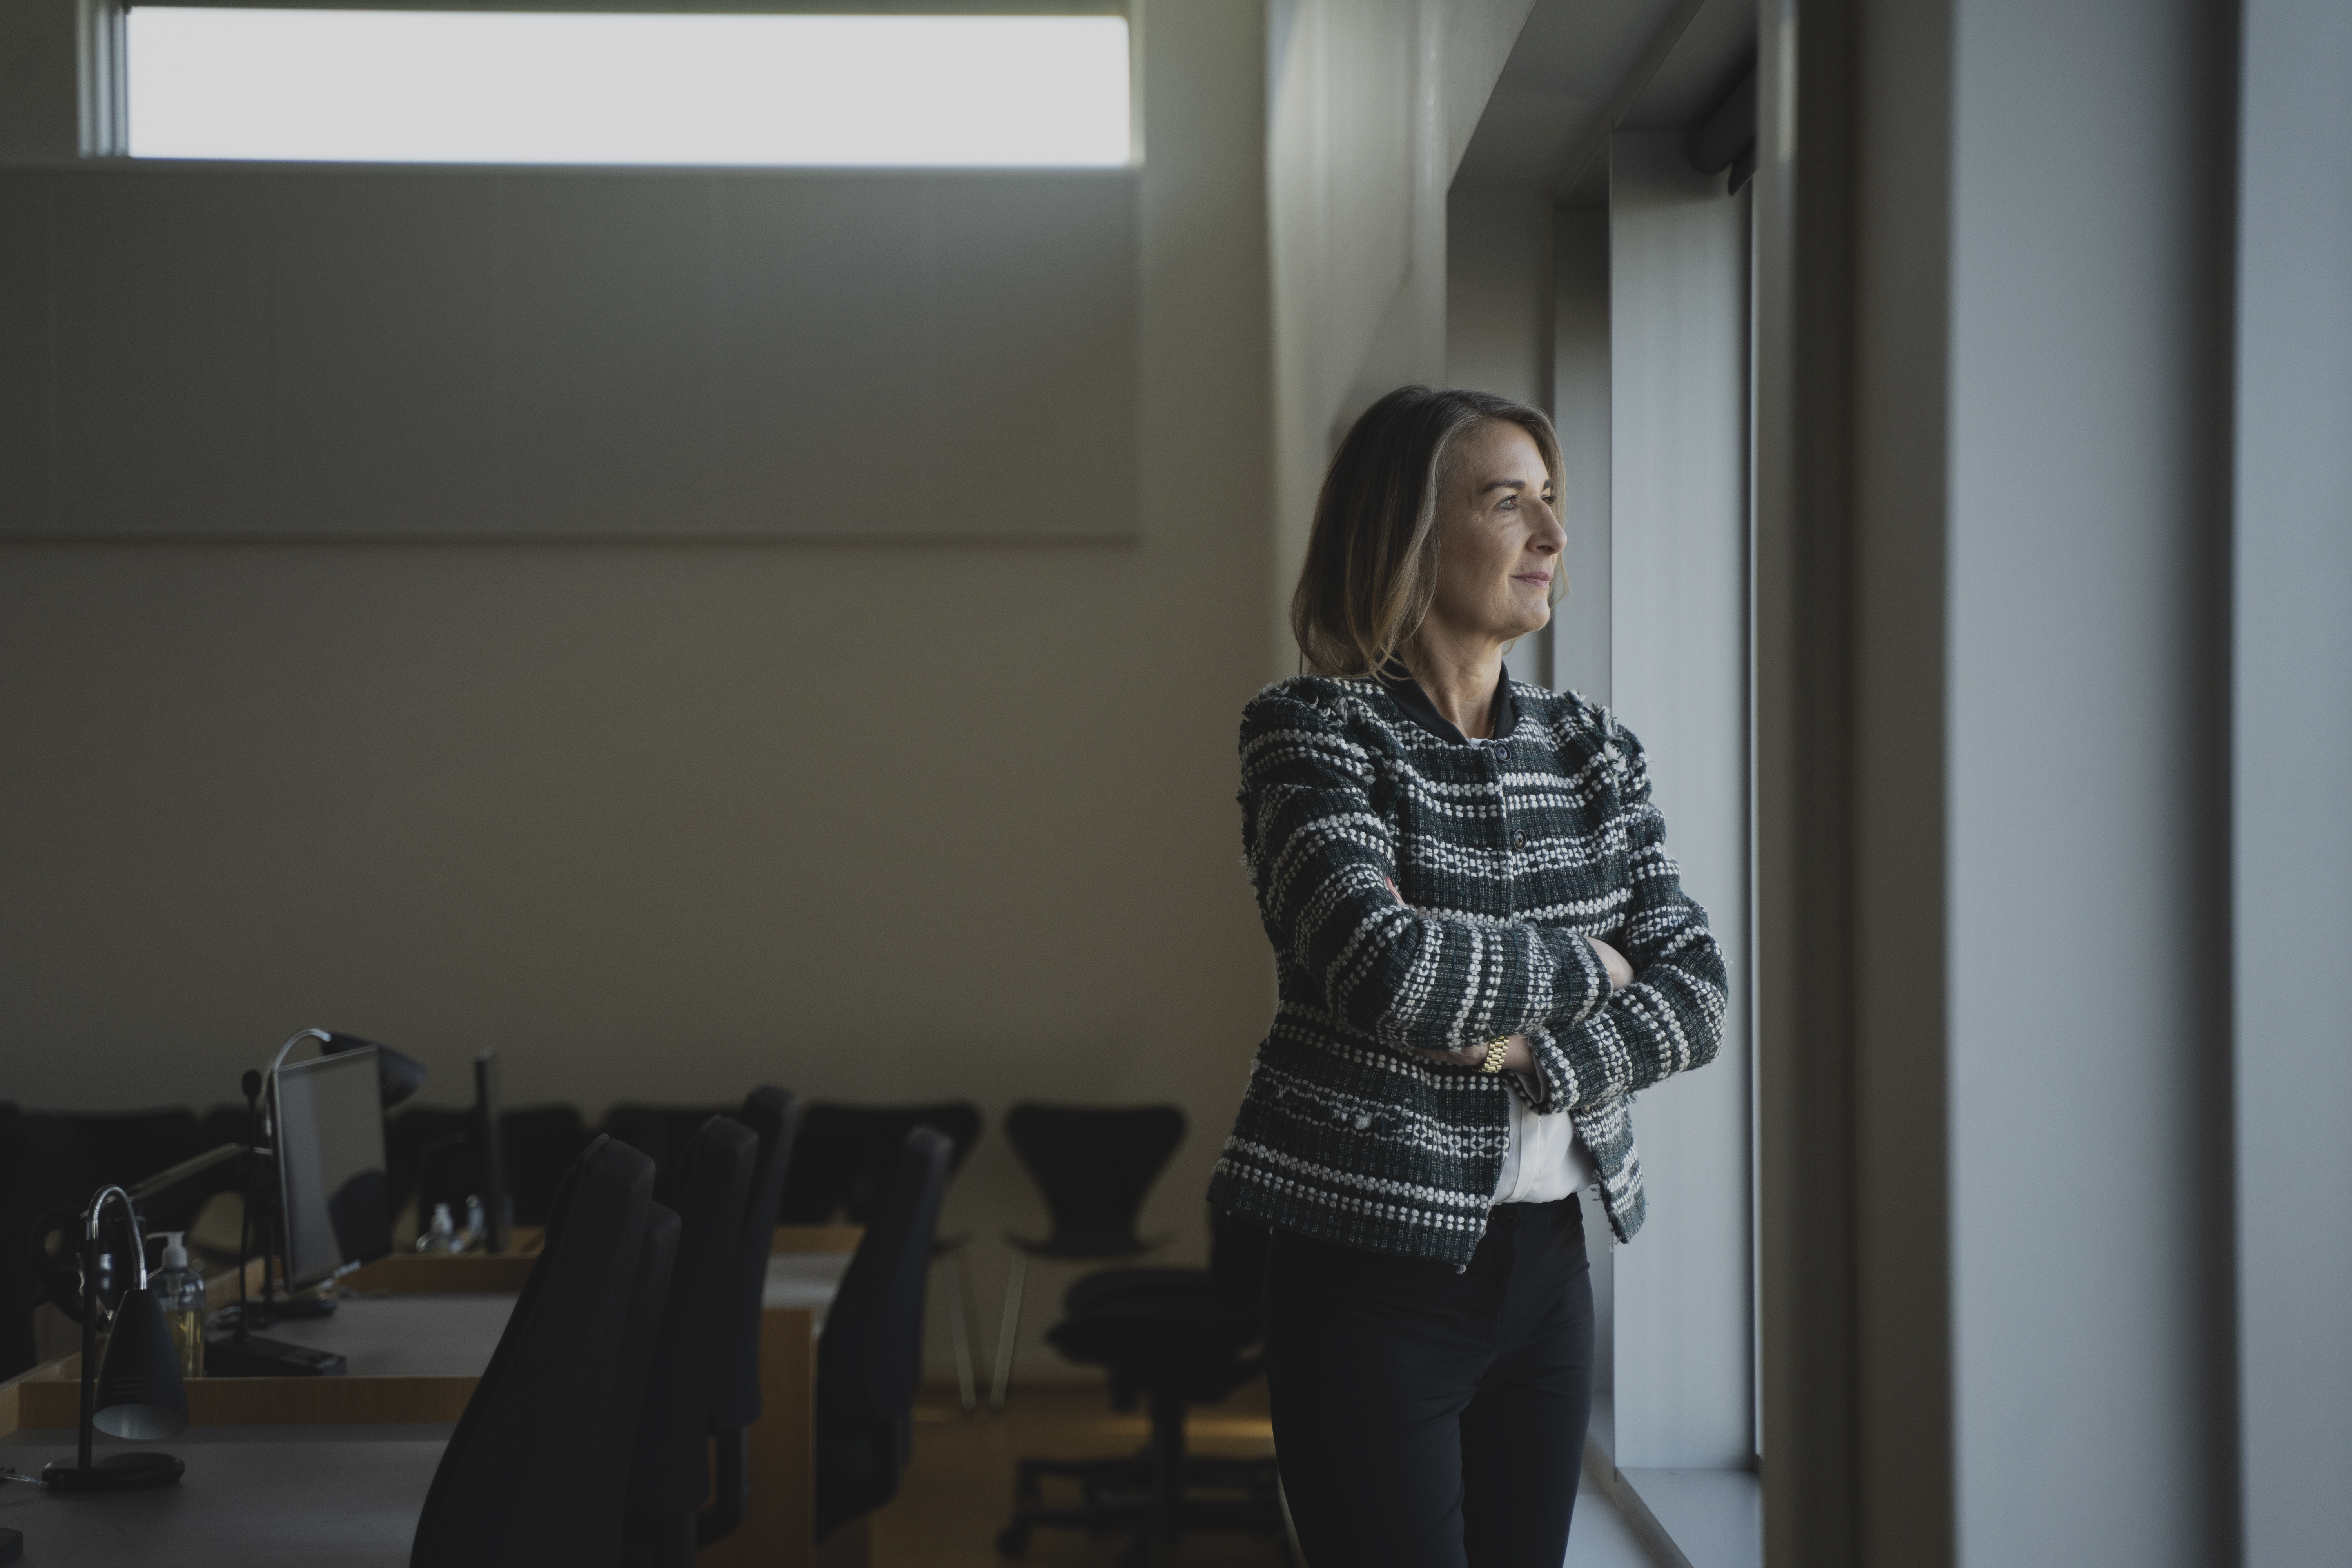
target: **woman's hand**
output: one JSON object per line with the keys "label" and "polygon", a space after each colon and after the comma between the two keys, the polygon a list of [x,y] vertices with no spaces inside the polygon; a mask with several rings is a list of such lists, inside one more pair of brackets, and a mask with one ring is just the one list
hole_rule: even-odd
{"label": "woman's hand", "polygon": [[1633,969],[1627,959],[1611,944],[1597,938],[1586,937],[1601,959],[1609,975],[1612,992],[1622,989],[1632,984],[1635,977]]}

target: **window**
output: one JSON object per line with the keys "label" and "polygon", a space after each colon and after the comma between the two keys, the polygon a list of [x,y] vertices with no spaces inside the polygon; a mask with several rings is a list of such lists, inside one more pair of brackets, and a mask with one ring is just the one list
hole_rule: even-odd
{"label": "window", "polygon": [[1122,16],[603,14],[247,9],[137,6],[127,18],[130,149],[132,157],[427,163],[877,166],[1118,166],[1130,157],[1129,27]]}

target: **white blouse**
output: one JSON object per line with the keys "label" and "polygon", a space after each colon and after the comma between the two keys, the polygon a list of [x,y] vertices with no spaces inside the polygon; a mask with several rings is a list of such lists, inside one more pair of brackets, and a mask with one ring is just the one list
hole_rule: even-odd
{"label": "white blouse", "polygon": [[1591,1157],[1568,1113],[1540,1114],[1530,1109],[1519,1094],[1511,1093],[1508,1139],[1495,1194],[1495,1203],[1548,1203],[1573,1195],[1600,1180]]}

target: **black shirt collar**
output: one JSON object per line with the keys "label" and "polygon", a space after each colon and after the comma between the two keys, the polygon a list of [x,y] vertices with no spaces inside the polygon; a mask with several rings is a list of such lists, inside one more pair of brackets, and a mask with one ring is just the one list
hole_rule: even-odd
{"label": "black shirt collar", "polygon": [[[1437,738],[1458,745],[1471,742],[1457,726],[1441,715],[1415,678],[1400,665],[1391,664],[1379,672],[1378,679],[1410,720]],[[1492,742],[1507,740],[1516,727],[1517,712],[1507,669],[1499,674],[1490,710]]]}

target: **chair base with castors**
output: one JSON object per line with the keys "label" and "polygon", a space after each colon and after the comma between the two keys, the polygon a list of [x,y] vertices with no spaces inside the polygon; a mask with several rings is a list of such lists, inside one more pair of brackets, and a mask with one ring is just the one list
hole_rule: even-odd
{"label": "chair base with castors", "polygon": [[[1105,1368],[1116,1408],[1148,1407],[1151,1436],[1141,1453],[1110,1460],[1024,1459],[1017,1467],[1013,1516],[995,1542],[1001,1555],[1018,1558],[1038,1528],[1131,1532],[1122,1562],[1147,1563],[1156,1545],[1201,1531],[1243,1531],[1279,1542],[1289,1552],[1275,1459],[1229,1460],[1186,1453],[1184,1415],[1192,1405],[1216,1403],[1260,1375],[1257,1280],[1262,1278],[1263,1230],[1234,1242],[1222,1226],[1213,1269],[1171,1268],[1109,1269],[1076,1281],[1066,1299],[1066,1316],[1047,1335],[1054,1347],[1072,1362]],[[1076,1507],[1047,1508],[1042,1484],[1048,1479],[1076,1482],[1080,1499]]]}
{"label": "chair base with castors", "polygon": [[[1207,1531],[1247,1532],[1280,1542],[1286,1560],[1289,1555],[1274,1459],[1229,1459],[1186,1454],[1182,1424],[1190,1401],[1176,1390],[1151,1397],[1151,1440],[1141,1452],[1121,1458],[1090,1460],[1027,1459],[1018,1465],[1014,1517],[995,1537],[998,1554],[1015,1561],[1027,1554],[1033,1532],[1041,1528],[1128,1532],[1130,1538],[1118,1560],[1123,1566],[1149,1563],[1157,1544],[1173,1544],[1189,1533]],[[1048,1479],[1076,1482],[1081,1498],[1076,1507],[1046,1508],[1042,1483]]]}

